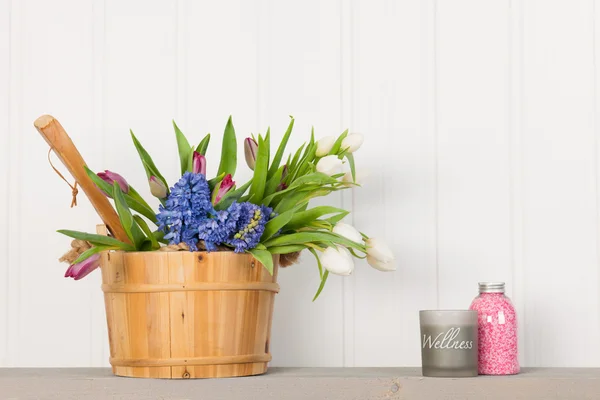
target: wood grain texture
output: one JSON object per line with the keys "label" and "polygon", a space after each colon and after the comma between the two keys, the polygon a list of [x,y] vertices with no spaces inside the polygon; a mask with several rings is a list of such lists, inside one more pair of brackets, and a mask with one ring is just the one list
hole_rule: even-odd
{"label": "wood grain texture", "polygon": [[272,368],[263,376],[230,380],[211,380],[189,381],[184,383],[166,380],[144,380],[124,379],[112,376],[109,369],[0,369],[0,385],[4,397],[17,399],[40,398],[52,400],[99,400],[121,398],[132,400],[147,400],[160,398],[166,400],[205,398],[213,400],[236,400],[259,399],[293,400],[316,399],[343,400],[406,399],[432,400],[436,399],[453,400],[550,400],[595,399],[600,391],[600,369],[526,369],[519,375],[507,377],[483,377],[456,379],[423,378],[417,368]]}
{"label": "wood grain texture", "polygon": [[[142,252],[136,253],[104,252],[101,263],[110,345],[110,362],[116,375],[135,377],[178,378],[198,378],[254,375],[264,373],[270,360],[269,345],[274,296],[278,289],[276,272],[272,277],[263,266],[250,255],[227,252]],[[273,259],[277,267],[278,257]]]}
{"label": "wood grain texture", "polygon": [[74,144],[58,120],[49,115],[43,115],[34,120],[34,125],[38,131],[47,142],[53,151],[67,168],[84,192],[102,220],[106,225],[116,239],[126,243],[131,243],[121,224],[117,214],[105,195],[94,183],[87,174],[84,168],[87,165]]}

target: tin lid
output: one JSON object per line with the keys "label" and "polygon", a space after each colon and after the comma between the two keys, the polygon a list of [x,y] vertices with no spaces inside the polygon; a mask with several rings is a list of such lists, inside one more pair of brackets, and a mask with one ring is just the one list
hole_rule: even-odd
{"label": "tin lid", "polygon": [[505,283],[503,282],[480,282],[478,283],[479,287],[479,293],[504,293],[505,291]]}

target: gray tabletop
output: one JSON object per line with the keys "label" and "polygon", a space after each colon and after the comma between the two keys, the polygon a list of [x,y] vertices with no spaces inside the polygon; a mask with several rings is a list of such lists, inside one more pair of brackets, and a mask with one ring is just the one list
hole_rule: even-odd
{"label": "gray tabletop", "polygon": [[157,399],[166,400],[207,399],[223,400],[270,399],[286,400],[305,399],[357,400],[378,399],[404,399],[485,400],[508,399],[512,400],[563,399],[600,399],[600,369],[525,369],[520,375],[503,377],[485,377],[452,379],[446,378],[423,378],[419,368],[271,368],[267,374],[261,376],[237,378],[186,380],[170,380],[114,377],[108,368],[74,369],[0,369],[0,400],[28,399],[85,400],[100,399],[121,400],[138,400]]}

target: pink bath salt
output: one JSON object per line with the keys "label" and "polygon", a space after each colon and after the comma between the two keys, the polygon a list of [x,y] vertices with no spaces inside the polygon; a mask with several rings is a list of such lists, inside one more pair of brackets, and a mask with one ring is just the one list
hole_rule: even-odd
{"label": "pink bath salt", "polygon": [[517,334],[517,316],[513,305],[509,298],[504,295],[504,283],[479,283],[480,294],[472,302],[470,309],[478,311],[478,333],[479,339],[478,366],[479,374],[486,375],[509,375],[519,373]]}

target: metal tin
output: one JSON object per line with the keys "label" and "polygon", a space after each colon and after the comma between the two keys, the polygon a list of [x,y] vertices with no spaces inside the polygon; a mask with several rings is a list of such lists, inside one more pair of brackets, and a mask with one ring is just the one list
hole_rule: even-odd
{"label": "metal tin", "polygon": [[422,376],[437,377],[472,377],[478,375],[478,335],[477,326],[478,312],[470,310],[425,310],[420,312],[421,347],[422,361]]}

